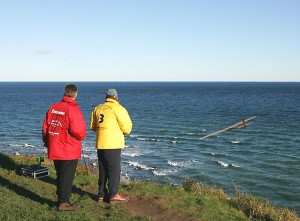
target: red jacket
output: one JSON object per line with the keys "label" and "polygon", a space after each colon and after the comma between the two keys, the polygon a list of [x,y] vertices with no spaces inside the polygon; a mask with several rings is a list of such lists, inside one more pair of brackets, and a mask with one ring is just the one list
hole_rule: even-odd
{"label": "red jacket", "polygon": [[80,158],[82,149],[81,142],[86,136],[86,126],[83,115],[79,107],[77,102],[68,96],[64,96],[61,102],[56,103],[52,105],[46,114],[43,124],[42,131],[43,140],[48,149],[48,158],[54,160],[72,160]]}

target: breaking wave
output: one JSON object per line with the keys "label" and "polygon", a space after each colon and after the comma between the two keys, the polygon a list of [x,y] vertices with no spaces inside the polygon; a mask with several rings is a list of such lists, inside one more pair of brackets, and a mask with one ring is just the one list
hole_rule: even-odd
{"label": "breaking wave", "polygon": [[165,169],[161,170],[154,170],[152,171],[155,176],[164,176],[176,173],[177,172],[178,172],[177,170]]}
{"label": "breaking wave", "polygon": [[189,161],[172,161],[168,160],[168,165],[172,166],[173,167],[189,167],[193,165],[191,164],[194,164],[198,162],[198,161],[193,160]]}
{"label": "breaking wave", "polygon": [[123,152],[122,151],[122,155],[127,156],[133,157],[137,157],[143,155],[143,154],[136,152],[131,153]]}
{"label": "breaking wave", "polygon": [[153,170],[156,168],[145,166],[147,165],[142,164],[138,162],[132,161],[128,161],[127,163],[131,166],[132,166],[137,169],[144,170]]}
{"label": "breaking wave", "polygon": [[227,167],[240,168],[240,166],[234,164],[222,162],[223,161],[217,161],[219,165],[223,167]]}

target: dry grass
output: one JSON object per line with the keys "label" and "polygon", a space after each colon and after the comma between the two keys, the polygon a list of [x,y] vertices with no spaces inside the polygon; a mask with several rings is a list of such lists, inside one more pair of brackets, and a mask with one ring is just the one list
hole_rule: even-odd
{"label": "dry grass", "polygon": [[249,194],[244,194],[236,187],[236,196],[230,197],[221,189],[213,188],[203,184],[200,184],[193,180],[188,179],[183,183],[183,187],[188,191],[194,192],[195,194],[200,195],[207,198],[213,198],[217,197],[218,198],[226,201],[244,213],[250,220],[255,221],[300,221],[300,220],[295,211],[292,211],[286,208],[279,208],[272,206],[269,202],[255,197]]}
{"label": "dry grass", "polygon": [[230,198],[224,191],[224,190],[219,188],[211,187],[207,185],[198,183],[197,181],[191,179],[187,179],[183,182],[182,186],[183,186],[185,190],[192,192],[200,196],[208,198],[216,198],[220,199],[227,200]]}
{"label": "dry grass", "polygon": [[230,200],[231,203],[237,208],[242,211],[252,220],[277,221],[298,221],[300,220],[295,211],[292,211],[286,208],[277,208],[273,206],[267,201],[260,199],[257,198],[249,194],[243,194],[239,192],[238,192],[235,197]]}

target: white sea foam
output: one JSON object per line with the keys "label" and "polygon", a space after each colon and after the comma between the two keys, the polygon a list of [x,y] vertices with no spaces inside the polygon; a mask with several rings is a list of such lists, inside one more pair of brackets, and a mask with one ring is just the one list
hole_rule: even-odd
{"label": "white sea foam", "polygon": [[26,143],[22,144],[8,144],[9,147],[22,147],[31,148],[35,148],[36,146]]}
{"label": "white sea foam", "polygon": [[195,160],[185,161],[172,161],[168,160],[168,165],[172,166],[173,167],[189,167],[193,164],[199,162]]}
{"label": "white sea foam", "polygon": [[99,159],[98,158],[96,154],[89,154],[83,153],[82,156],[84,159],[95,160]]}
{"label": "white sea foam", "polygon": [[223,167],[228,167],[229,165],[230,164],[220,161],[216,161]]}
{"label": "white sea foam", "polygon": [[229,165],[235,168],[240,168],[240,166],[233,164],[231,164]]}
{"label": "white sea foam", "polygon": [[153,170],[154,168],[153,167],[149,167],[145,165],[138,162],[132,161],[127,162],[128,164],[138,169],[145,170]]}
{"label": "white sea foam", "polygon": [[146,138],[138,138],[138,140],[145,141],[149,140]]}
{"label": "white sea foam", "polygon": [[220,161],[216,161],[223,167],[227,167],[240,168],[240,166],[238,165],[233,164],[229,163],[227,163]]}
{"label": "white sea foam", "polygon": [[167,173],[163,171],[153,171],[153,174],[156,176],[163,176],[167,175]]}
{"label": "white sea foam", "polygon": [[31,147],[34,148],[36,146],[29,144],[25,143],[24,146],[24,147],[31,148]]}
{"label": "white sea foam", "polygon": [[125,148],[140,148],[140,146],[136,145],[125,145]]}
{"label": "white sea foam", "polygon": [[[209,153],[211,156],[216,156],[214,157],[223,156],[228,156],[228,154],[224,153],[216,153],[213,152]],[[208,154],[208,153],[207,152],[207,154]]]}
{"label": "white sea foam", "polygon": [[82,154],[82,157],[86,159],[90,159],[90,155],[84,154]]}
{"label": "white sea foam", "polygon": [[188,132],[187,134],[190,135],[195,135],[195,133]]}
{"label": "white sea foam", "polygon": [[24,147],[24,145],[18,144],[8,144],[8,146],[13,147]]}
{"label": "white sea foam", "polygon": [[241,142],[237,140],[234,140],[230,142],[233,144],[239,144]]}
{"label": "white sea foam", "polygon": [[121,172],[123,173],[121,173],[121,178],[122,180],[126,180],[130,181],[131,180],[130,176],[126,173]]}
{"label": "white sea foam", "polygon": [[152,141],[156,141],[159,142],[161,140],[159,139],[153,138],[149,139]]}
{"label": "white sea foam", "polygon": [[94,149],[91,149],[83,148],[83,151],[86,152],[94,152],[92,153],[97,152],[97,150],[93,148]]}
{"label": "white sea foam", "polygon": [[131,153],[123,152],[122,151],[122,155],[127,156],[133,157],[137,157],[143,155],[143,154],[136,152]]}
{"label": "white sea foam", "polygon": [[163,170],[154,170],[152,171],[155,176],[164,176],[172,174],[178,172],[177,170],[171,170],[165,169]]}
{"label": "white sea foam", "polygon": [[160,139],[154,138],[137,138],[138,140],[143,141],[155,141],[160,142]]}
{"label": "white sea foam", "polygon": [[181,143],[177,140],[173,140],[172,143],[176,144],[177,143]]}

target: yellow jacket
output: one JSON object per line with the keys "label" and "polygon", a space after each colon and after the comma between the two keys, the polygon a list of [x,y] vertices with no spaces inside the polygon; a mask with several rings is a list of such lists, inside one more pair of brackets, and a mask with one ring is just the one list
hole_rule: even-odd
{"label": "yellow jacket", "polygon": [[117,101],[108,97],[105,102],[95,107],[91,114],[90,123],[90,129],[96,132],[96,149],[121,149],[125,147],[125,142],[124,135],[130,133],[132,129],[132,122],[130,117],[126,109]]}

